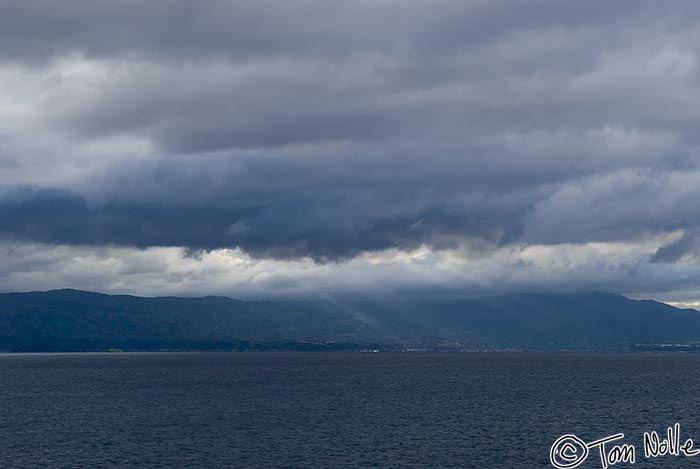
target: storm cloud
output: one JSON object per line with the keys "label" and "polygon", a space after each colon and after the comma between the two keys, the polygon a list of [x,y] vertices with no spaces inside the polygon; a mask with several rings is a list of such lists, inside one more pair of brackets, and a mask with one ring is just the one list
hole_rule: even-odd
{"label": "storm cloud", "polygon": [[[410,254],[429,250],[432,268],[418,266],[403,286],[435,286],[422,275],[447,259],[461,258],[460,274],[449,279],[450,288],[476,291],[494,283],[467,275],[471,261],[510,265],[511,275],[499,267],[504,289],[541,288],[559,269],[517,253],[585,253],[585,272],[556,283],[556,289],[598,288],[595,259],[609,246],[634,246],[623,262],[605,266],[599,277],[613,291],[662,294],[692,289],[694,275],[682,277],[675,269],[696,265],[700,219],[700,138],[700,77],[698,63],[700,5],[695,2],[593,1],[564,4],[553,1],[217,1],[0,1],[0,239],[15,246],[95,250],[179,248],[202,262],[215,250],[232,250],[257,262],[336,264],[338,277],[344,265],[378,261],[387,252]],[[525,281],[516,273],[527,263]]]}

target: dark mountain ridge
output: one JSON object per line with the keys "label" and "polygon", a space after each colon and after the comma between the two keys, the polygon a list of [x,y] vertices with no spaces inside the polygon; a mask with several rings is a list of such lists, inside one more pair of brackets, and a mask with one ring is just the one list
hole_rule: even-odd
{"label": "dark mountain ridge", "polygon": [[265,350],[278,349],[311,350],[380,348],[387,349],[425,348],[430,349],[484,349],[505,348],[551,350],[657,347],[663,344],[700,344],[700,312],[648,300],[634,300],[618,295],[594,292],[573,294],[510,294],[480,298],[407,301],[353,301],[340,304],[317,301],[294,302],[244,301],[218,296],[193,298],[111,295],[67,289],[42,292],[0,294],[0,351],[80,351],[118,349],[133,350]]}

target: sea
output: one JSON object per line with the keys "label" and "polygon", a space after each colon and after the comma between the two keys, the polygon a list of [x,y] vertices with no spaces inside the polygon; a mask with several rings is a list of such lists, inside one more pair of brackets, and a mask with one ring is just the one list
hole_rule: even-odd
{"label": "sea", "polygon": [[[251,353],[0,354],[0,468],[476,468],[483,469],[567,467],[700,468],[700,458],[677,451],[688,440],[700,449],[700,355],[676,353],[601,354],[596,353],[376,353],[257,352]],[[644,433],[649,441],[658,454],[645,456]],[[630,446],[634,451],[634,466],[629,462]],[[617,436],[603,445],[594,442]],[[670,427],[673,434],[664,448]]]}

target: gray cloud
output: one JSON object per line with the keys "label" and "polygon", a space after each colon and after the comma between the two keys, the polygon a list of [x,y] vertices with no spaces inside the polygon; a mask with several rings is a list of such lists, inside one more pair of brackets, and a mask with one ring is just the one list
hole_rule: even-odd
{"label": "gray cloud", "polygon": [[[9,123],[0,138],[0,237],[13,242],[79,246],[184,247],[187,258],[204,259],[204,253],[221,248],[240,248],[257,259],[345,260],[388,249],[411,251],[424,246],[483,258],[508,247],[582,245],[589,243],[636,243],[642,237],[679,233],[676,241],[637,252],[639,259],[618,270],[618,287],[628,289],[645,266],[692,262],[698,223],[700,87],[698,57],[700,5],[695,2],[590,1],[564,5],[559,2],[422,1],[183,1],[0,1],[0,119]],[[678,275],[664,289],[682,284]]]}
{"label": "gray cloud", "polygon": [[32,0],[24,3],[5,0],[0,3],[3,14],[0,24],[0,53],[9,60],[40,61],[73,51],[97,57],[120,55],[140,56],[158,59],[199,59],[203,57],[250,58],[265,56],[289,57],[314,55],[329,56],[346,56],[355,53],[381,52],[431,54],[473,45],[521,30],[580,29],[593,25],[608,30],[621,26],[636,26],[639,22],[670,21],[691,24],[698,7],[693,1],[675,2],[674,6],[664,6],[652,1],[622,1],[613,3],[598,0],[564,7],[555,1],[505,2],[439,0],[429,4],[419,1],[333,1],[299,0],[292,3],[266,0],[234,2],[211,0],[194,4],[185,0],[171,0],[155,3],[127,0],[116,3],[105,0],[67,0],[58,4],[50,0]]}
{"label": "gray cloud", "polygon": [[404,214],[398,208],[393,214],[381,212],[372,216],[369,205],[376,200],[347,200],[349,194],[330,190],[258,197],[249,201],[223,198],[203,201],[195,205],[109,201],[92,205],[79,195],[62,191],[33,190],[27,188],[6,193],[0,198],[0,233],[10,240],[53,244],[116,245],[143,248],[157,246],[185,246],[193,250],[208,250],[238,246],[257,257],[293,258],[310,257],[322,262],[350,258],[363,252],[395,248],[412,251],[424,243],[437,248],[457,247],[468,236],[490,239],[497,244],[506,234],[501,226],[488,221],[491,213],[486,213],[475,203],[475,211],[428,205],[422,209],[418,205]]}
{"label": "gray cloud", "polygon": [[683,256],[692,252],[697,248],[697,241],[699,233],[697,228],[693,228],[685,231],[682,236],[675,241],[661,247],[655,252],[651,258],[651,262],[660,263],[678,263]]}

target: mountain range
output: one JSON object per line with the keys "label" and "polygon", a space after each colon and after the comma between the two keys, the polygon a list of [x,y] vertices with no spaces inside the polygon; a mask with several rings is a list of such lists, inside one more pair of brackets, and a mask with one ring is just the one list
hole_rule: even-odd
{"label": "mountain range", "polygon": [[396,301],[243,301],[217,296],[195,298],[112,295],[65,289],[42,292],[0,294],[0,352],[25,352],[132,350],[364,350],[368,349],[489,350],[498,349],[541,350],[674,349],[693,350],[700,341],[700,312],[693,309],[681,309],[651,300],[634,300],[615,294],[594,292],[571,294],[509,294],[479,298]]}

